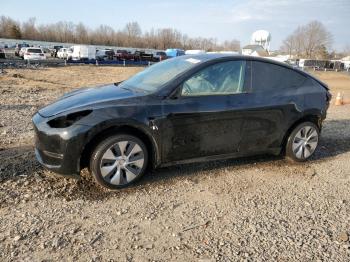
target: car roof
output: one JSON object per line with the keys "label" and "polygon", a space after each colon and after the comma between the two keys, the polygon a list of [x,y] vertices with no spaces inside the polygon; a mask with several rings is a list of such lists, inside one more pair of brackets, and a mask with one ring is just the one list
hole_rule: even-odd
{"label": "car roof", "polygon": [[288,64],[267,58],[261,57],[242,55],[214,53],[215,54],[211,53],[212,54],[201,54],[189,55],[181,56],[179,57],[197,59],[201,61],[201,63],[212,61],[228,60],[231,58],[235,60],[238,60],[243,59],[241,60],[258,61],[273,64],[281,66],[295,71],[298,72],[303,75],[309,77],[313,79],[323,86],[328,89],[328,88],[327,84],[326,84],[316,77],[315,76],[308,73],[297,68],[295,68]]}
{"label": "car roof", "polygon": [[252,56],[233,54],[214,53],[206,54],[208,53],[204,54],[197,54],[181,56],[179,57],[188,58],[192,58],[200,60],[201,62],[205,62],[209,61],[214,60],[228,59],[231,58],[235,60],[241,60],[239,59],[246,60],[251,60],[264,62],[278,65],[294,69],[290,65],[274,60],[268,58]]}

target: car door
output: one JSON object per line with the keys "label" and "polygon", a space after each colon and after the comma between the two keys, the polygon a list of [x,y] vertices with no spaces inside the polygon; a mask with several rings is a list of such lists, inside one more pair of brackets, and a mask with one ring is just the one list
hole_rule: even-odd
{"label": "car door", "polygon": [[279,149],[285,134],[291,123],[292,123],[300,117],[300,109],[303,105],[303,96],[299,88],[306,79],[303,75],[293,70],[283,66],[272,63],[260,61],[252,61],[251,79],[252,83],[252,88],[249,93],[247,108],[250,108],[244,114],[245,121],[242,130],[241,148],[248,153],[258,153],[273,150],[277,153]]}
{"label": "car door", "polygon": [[246,61],[227,61],[210,65],[196,73],[181,84],[178,91],[178,96],[164,100],[162,107],[162,114],[165,119],[162,128],[162,162],[164,163],[225,154],[231,154],[239,151],[239,146],[241,138],[241,130],[243,123],[243,119],[241,113],[244,109],[246,104],[245,79]]}

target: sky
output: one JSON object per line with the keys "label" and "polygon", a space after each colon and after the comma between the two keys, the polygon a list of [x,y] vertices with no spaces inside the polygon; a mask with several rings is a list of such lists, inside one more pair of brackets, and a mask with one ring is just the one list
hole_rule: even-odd
{"label": "sky", "polygon": [[0,0],[0,15],[8,16],[22,22],[31,17],[35,17],[38,24],[53,23],[60,21],[82,22],[91,28],[95,28],[102,24],[106,24],[117,30],[123,28],[127,22],[137,21],[144,31],[154,28],[160,28],[169,27],[177,29],[193,37],[214,37],[220,42],[225,40],[236,39],[241,41],[241,45],[249,44],[252,32],[262,29],[269,31],[272,36],[271,49],[278,49],[281,45],[283,40],[299,26],[314,20],[321,21],[333,35],[333,43],[332,48],[341,52],[346,46],[350,46],[350,32],[349,28],[350,16],[350,0],[226,0],[143,0],[129,0],[125,1],[115,0],[68,0],[52,1],[42,0],[28,1],[20,0],[14,1]]}

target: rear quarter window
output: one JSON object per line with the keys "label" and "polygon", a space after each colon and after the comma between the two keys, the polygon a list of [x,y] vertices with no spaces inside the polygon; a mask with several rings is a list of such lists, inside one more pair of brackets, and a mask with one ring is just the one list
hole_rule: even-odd
{"label": "rear quarter window", "polygon": [[257,61],[252,61],[252,83],[253,91],[259,92],[260,91],[268,91],[286,89],[293,88],[297,88],[301,86],[305,82],[307,78],[301,74],[291,69],[281,66],[269,63]]}

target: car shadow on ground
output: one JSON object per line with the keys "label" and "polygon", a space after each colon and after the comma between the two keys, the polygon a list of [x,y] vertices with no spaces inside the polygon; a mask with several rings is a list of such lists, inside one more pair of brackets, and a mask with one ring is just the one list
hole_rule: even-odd
{"label": "car shadow on ground", "polygon": [[[45,196],[63,198],[68,201],[74,199],[100,200],[107,197],[118,196],[122,194],[132,194],[140,190],[151,188],[157,184],[168,185],[175,183],[177,179],[188,178],[195,182],[200,178],[212,175],[212,171],[224,168],[237,167],[243,166],[248,168],[253,164],[255,169],[265,164],[273,163],[278,166],[282,167],[290,164],[283,160],[283,156],[267,156],[267,155],[217,161],[212,161],[204,163],[198,163],[174,166],[151,171],[140,180],[136,185],[114,192],[104,189],[96,185],[87,170],[83,170],[79,180],[63,178],[50,172],[44,170],[37,162],[33,151],[33,146],[26,145],[7,149],[0,149],[0,188],[3,190],[9,190],[1,185],[6,182],[13,181],[18,185],[15,189],[11,189],[19,192],[27,190],[28,187],[39,188]],[[322,161],[350,151],[350,120],[329,120],[326,124],[321,137],[319,147],[315,154],[310,161],[313,162]],[[22,179],[26,179],[30,183],[17,183]]]}

